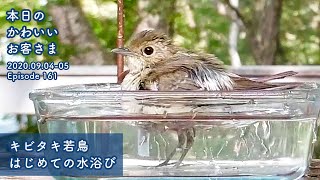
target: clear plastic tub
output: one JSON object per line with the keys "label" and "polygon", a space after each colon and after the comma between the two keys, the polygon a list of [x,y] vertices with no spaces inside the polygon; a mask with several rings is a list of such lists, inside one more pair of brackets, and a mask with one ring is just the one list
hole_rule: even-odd
{"label": "clear plastic tub", "polygon": [[[224,177],[239,177],[265,179],[296,179],[304,175],[311,159],[313,144],[316,140],[316,126],[320,107],[319,84],[306,84],[294,90],[268,91],[196,92],[161,92],[139,91],[124,91],[116,84],[87,84],[65,86],[36,90],[30,93],[30,98],[34,103],[40,133],[123,133],[124,166],[123,177],[148,178],[168,177],[168,179],[187,179],[212,179]],[[160,167],[154,167],[163,162],[175,148],[177,152],[170,162],[177,161],[185,147],[177,148],[178,140],[177,131],[192,128],[195,132],[194,141],[189,151],[180,166],[169,165]]]}

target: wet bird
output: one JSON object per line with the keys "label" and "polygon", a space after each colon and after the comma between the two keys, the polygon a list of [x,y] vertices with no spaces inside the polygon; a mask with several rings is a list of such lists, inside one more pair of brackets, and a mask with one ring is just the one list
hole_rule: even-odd
{"label": "wet bird", "polygon": [[[117,48],[112,50],[112,52],[124,55],[129,71],[125,72],[125,77],[121,85],[123,89],[128,90],[174,91],[190,91],[194,90],[215,91],[246,90],[260,90],[275,89],[292,88],[291,86],[274,84],[268,82],[268,81],[294,75],[297,72],[289,71],[257,79],[251,79],[237,75],[226,70],[223,63],[214,55],[205,53],[195,52],[176,46],[170,38],[166,34],[153,30],[145,30],[136,35],[126,48]],[[178,146],[167,156],[165,161],[157,166],[158,167],[169,165],[169,162],[176,153],[177,149],[183,149],[180,158],[175,164],[176,167],[180,165],[194,142],[195,134],[195,128],[187,126],[173,129],[177,132],[178,138]]]}

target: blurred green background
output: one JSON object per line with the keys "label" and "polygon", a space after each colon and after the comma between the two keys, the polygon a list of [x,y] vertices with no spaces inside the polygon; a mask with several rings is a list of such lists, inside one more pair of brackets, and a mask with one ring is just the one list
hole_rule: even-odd
{"label": "blurred green background", "polygon": [[[125,38],[127,43],[135,33],[145,29],[158,29],[167,33],[179,45],[189,49],[193,49],[214,54],[227,64],[232,66],[253,65],[320,65],[319,47],[320,43],[320,0],[296,0],[292,1],[276,0],[169,0],[162,1],[156,0],[124,0],[125,10]],[[2,0],[0,12],[0,65],[4,65],[9,59],[32,61],[68,61],[74,65],[106,65],[115,64],[115,59],[110,50],[116,47],[117,23],[117,5],[115,0],[27,0],[21,1],[15,0]],[[30,28],[58,28],[60,35],[50,38],[45,36],[29,39],[31,43],[39,42],[46,44],[55,41],[58,45],[58,56],[53,56],[44,55],[40,56],[33,54],[29,56],[10,56],[6,54],[6,47],[11,42],[21,42],[21,38],[6,39],[6,30],[12,25],[19,29],[26,24]],[[19,21],[11,23],[6,20],[6,12],[12,8],[18,10],[29,9],[33,12],[40,9],[45,12],[47,16],[44,22],[38,23],[34,21],[27,23]],[[30,115],[1,115],[0,124],[14,119],[21,132],[37,132],[36,119]]]}

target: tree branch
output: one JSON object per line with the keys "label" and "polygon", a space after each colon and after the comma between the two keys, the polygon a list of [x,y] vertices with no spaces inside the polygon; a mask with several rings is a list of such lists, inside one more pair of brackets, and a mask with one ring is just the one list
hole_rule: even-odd
{"label": "tree branch", "polygon": [[233,11],[234,11],[236,15],[238,18],[239,19],[240,19],[245,27],[248,27],[249,25],[249,23],[239,10],[239,9],[235,7],[231,4],[230,0],[223,0],[228,7]]}

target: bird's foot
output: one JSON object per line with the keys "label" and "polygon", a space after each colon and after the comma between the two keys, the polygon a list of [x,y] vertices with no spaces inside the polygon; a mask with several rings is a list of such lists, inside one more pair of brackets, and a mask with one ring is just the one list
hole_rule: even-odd
{"label": "bird's foot", "polygon": [[184,166],[190,166],[190,164],[188,165],[189,164],[184,164],[180,161],[178,161],[174,162],[166,163],[164,162],[156,166],[153,167],[157,168],[160,167],[173,165],[174,168],[178,168]]}
{"label": "bird's foot", "polygon": [[168,166],[176,163],[177,162],[172,162],[170,163],[166,161],[163,162],[158,165],[153,167],[159,168],[158,167]]}
{"label": "bird's foot", "polygon": [[170,163],[168,162],[164,162],[159,164],[159,165],[153,167],[159,168],[158,167],[168,166],[173,165],[174,168],[177,168],[185,165],[182,164],[182,162],[178,161],[174,162],[170,162]]}
{"label": "bird's foot", "polygon": [[177,161],[173,167],[176,168],[178,168],[181,164],[182,162],[181,161]]}

